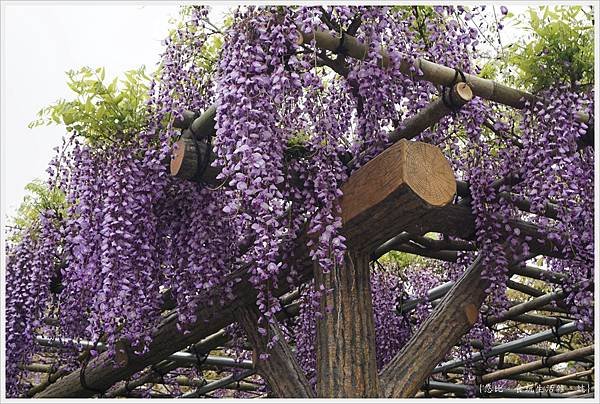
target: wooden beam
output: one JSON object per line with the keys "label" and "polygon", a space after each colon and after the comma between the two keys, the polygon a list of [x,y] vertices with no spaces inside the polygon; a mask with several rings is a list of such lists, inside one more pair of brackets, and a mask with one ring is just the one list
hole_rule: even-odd
{"label": "wooden beam", "polygon": [[326,273],[315,265],[315,285],[319,288],[323,287],[319,311],[321,315],[317,317],[317,331],[316,346],[317,396],[329,398],[357,398],[378,397],[379,389],[375,349],[375,330],[369,269],[369,254],[348,251],[345,255],[345,262]]}
{"label": "wooden beam", "polygon": [[[278,325],[270,323],[263,326],[268,330],[267,335],[261,335],[258,331],[260,314],[255,304],[238,307],[234,313],[237,323],[243,328],[255,354],[255,370],[263,377],[274,393],[276,397],[287,398],[314,398],[314,393],[303,371],[289,347]],[[266,347],[273,337],[277,340],[271,348]],[[268,354],[269,358],[265,360],[260,358],[260,354]]]}
{"label": "wooden beam", "polygon": [[[391,230],[387,224],[393,222],[403,227],[413,222],[428,221],[428,216],[437,215],[436,209],[451,203],[456,191],[456,182],[450,165],[438,148],[425,143],[401,140],[367,163],[350,178],[342,188],[343,194],[341,202],[343,206],[341,215],[348,248],[357,251],[372,251],[397,233]],[[387,208],[381,210],[381,204],[390,204]],[[378,223],[378,226],[370,226],[366,223]]]}
{"label": "wooden beam", "polygon": [[445,102],[442,97],[435,99],[413,116],[401,122],[400,127],[389,134],[389,140],[395,142],[401,139],[412,139],[420,134],[425,130],[431,127],[438,122],[444,117],[454,112],[454,110],[460,108],[473,99],[473,92],[470,86],[466,83],[460,83],[454,84]]}
{"label": "wooden beam", "polygon": [[[373,203],[378,206],[363,207],[348,198],[342,198],[340,204],[344,220],[342,233],[346,235],[348,246],[363,246],[371,244],[359,230],[357,221],[366,229],[385,228],[384,234],[397,234],[403,231],[403,227],[413,226],[432,211],[423,200],[439,205],[452,200],[455,182],[451,173],[434,172],[433,167],[439,170],[446,166],[439,159],[445,160],[441,152],[433,152],[431,145],[411,146],[402,141],[384,156],[378,156],[356,172],[349,180],[355,185],[345,184],[346,195],[354,193],[362,198],[365,203]],[[234,312],[237,308],[256,302],[256,292],[250,283],[247,267],[236,269],[224,279],[221,285],[208,291],[203,291],[197,298],[200,303],[196,314],[197,320],[186,334],[177,329],[177,314],[173,313],[164,319],[152,336],[147,352],[141,355],[131,355],[125,366],[117,366],[107,352],[102,353],[90,361],[85,371],[85,383],[95,389],[106,390],[116,382],[128,378],[133,374],[206,337],[217,332],[234,321]],[[353,191],[352,186],[364,186],[363,193],[372,189],[361,170],[373,170],[379,163],[378,172],[387,172],[390,157],[397,158],[400,153],[406,156],[420,156],[420,164],[405,161],[404,165],[394,162],[396,176],[400,167],[414,167],[415,172],[400,173],[405,182],[392,178],[399,190],[386,185],[387,195],[381,192],[363,197],[360,193]],[[81,386],[80,371],[76,370],[51,385],[36,397],[89,397],[96,393]],[[297,283],[303,283],[310,279],[313,273],[313,265],[308,252],[306,232],[297,239],[294,255],[298,260]],[[207,304],[228,294],[225,290],[227,284],[231,285],[231,292],[235,298],[224,307]],[[277,289],[272,291],[276,297],[290,291],[286,279],[287,273],[281,273]],[[418,179],[425,180],[430,172],[434,183],[440,183],[439,189],[435,189]],[[404,205],[398,205],[400,201],[412,201],[405,215],[401,215]],[[351,211],[355,212],[356,218],[347,213],[347,204],[352,204]],[[452,184],[444,184],[443,178],[452,178]],[[422,209],[416,207],[420,204]]]}

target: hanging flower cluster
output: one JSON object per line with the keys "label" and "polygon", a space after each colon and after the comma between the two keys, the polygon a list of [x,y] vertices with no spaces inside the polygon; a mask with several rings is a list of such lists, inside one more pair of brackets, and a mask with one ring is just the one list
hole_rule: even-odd
{"label": "hanging flower cluster", "polygon": [[[339,203],[342,185],[352,173],[390,145],[389,134],[440,94],[440,89],[420,79],[419,57],[441,63],[471,74],[479,72],[475,64],[482,38],[471,22],[485,8],[440,7],[240,7],[232,16],[231,25],[222,33],[207,20],[208,8],[188,6],[185,20],[167,39],[156,78],[151,82],[145,130],[119,143],[87,144],[74,132],[50,168],[51,184],[66,195],[69,206],[66,212],[42,211],[36,224],[7,247],[7,388],[10,396],[22,395],[26,387],[18,366],[29,362],[38,348],[33,342],[37,333],[104,343],[112,354],[118,341],[125,340],[139,353],[148,349],[167,302],[174,302],[181,333],[196,325],[198,309],[210,305],[226,305],[236,298],[225,278],[235,271],[247,270],[261,316],[257,329],[264,336],[281,308],[277,295],[284,281],[293,286],[301,266],[317,264],[326,272],[343,262],[345,247]],[[544,93],[521,112],[513,112],[520,135],[510,141],[501,134],[509,129],[502,119],[507,112],[477,98],[416,138],[439,146],[451,162],[457,176],[470,182],[470,206],[477,226],[474,241],[484,262],[482,275],[489,283],[486,314],[498,314],[508,306],[505,295],[509,265],[529,254],[531,238],[524,237],[514,220],[527,219],[538,225],[566,259],[548,259],[548,268],[567,275],[567,302],[582,331],[592,323],[593,213],[593,150],[580,143],[589,128],[575,119],[572,111],[593,111],[593,96],[560,87]],[[412,316],[396,312],[407,294],[423,298],[428,289],[444,281],[456,280],[476,255],[468,252],[442,271],[435,265],[414,264],[407,270],[377,268],[371,272],[378,368],[382,368],[401,350],[415,328],[430,314],[431,303],[421,304]],[[216,136],[210,140],[220,183],[216,188],[168,176],[166,167],[173,142],[182,134],[173,125],[186,109],[204,111],[216,104]],[[294,343],[300,364],[314,385],[316,317],[320,316],[318,302],[325,290],[319,284],[303,289],[299,315],[288,337]],[[363,61],[346,56],[343,41],[336,53],[321,50],[303,37],[315,29],[351,35],[369,45]],[[480,321],[467,337],[480,340],[487,350],[498,336]],[[524,214],[515,207],[514,197],[528,198],[532,214]],[[560,207],[554,218],[544,217],[548,201]],[[214,35],[224,38],[222,50],[211,53]],[[470,356],[470,344],[451,354],[465,359]],[[296,255],[299,242],[306,245],[309,259]],[[510,177],[518,180],[498,185],[500,179]],[[468,365],[464,380],[473,381]],[[63,356],[71,366],[76,358]],[[382,49],[390,56],[384,64]]]}

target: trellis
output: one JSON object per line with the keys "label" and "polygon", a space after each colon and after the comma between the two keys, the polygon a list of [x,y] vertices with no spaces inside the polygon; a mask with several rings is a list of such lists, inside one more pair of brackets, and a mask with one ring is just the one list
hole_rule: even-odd
{"label": "trellis", "polygon": [[[308,255],[306,233],[298,241],[294,256],[302,257],[296,287],[314,277],[333,292],[321,299],[323,318],[318,321],[317,344],[317,392],[313,391],[284,338],[269,349],[269,361],[256,360],[258,353],[267,351],[267,339],[256,332],[259,313],[255,305],[256,293],[249,283],[245,268],[239,269],[226,278],[224,283],[232,286],[235,298],[227,308],[200,304],[195,325],[185,334],[177,331],[176,308],[167,306],[164,319],[154,336],[147,353],[138,355],[125,343],[119,346],[114,359],[106,351],[91,359],[80,369],[69,373],[55,365],[33,364],[26,366],[29,371],[48,373],[47,380],[29,390],[29,396],[42,397],[136,396],[136,388],[145,384],[168,385],[163,376],[183,367],[241,369],[221,379],[205,381],[176,376],[175,383],[191,387],[184,397],[205,396],[218,389],[228,388],[261,394],[260,386],[246,378],[258,373],[269,386],[273,395],[283,397],[357,397],[464,396],[468,387],[456,381],[464,361],[441,362],[474,323],[485,297],[486,281],[480,278],[482,257],[478,256],[459,279],[430,289],[427,298],[435,308],[427,320],[419,327],[401,352],[378,374],[375,364],[374,334],[368,264],[392,249],[445,261],[455,261],[459,251],[477,251],[473,239],[475,224],[470,208],[469,184],[455,179],[448,163],[437,147],[410,140],[476,96],[515,108],[523,108],[526,101],[538,100],[534,95],[465,73],[463,82],[456,83],[459,71],[420,58],[416,63],[421,75],[411,73],[409,61],[403,61],[399,70],[414,78],[450,88],[450,96],[435,100],[388,135],[394,144],[351,176],[344,186],[344,198],[340,201],[344,235],[349,247],[344,265],[326,274],[313,265]],[[561,385],[570,391],[557,393],[509,390],[488,392],[480,388],[476,395],[506,397],[588,397],[593,394],[592,369],[570,374],[562,374],[552,370],[552,365],[573,360],[593,365],[593,346],[559,352],[535,345],[579,332],[561,303],[567,294],[559,289],[547,294],[511,277],[532,278],[549,285],[563,281],[565,276],[542,269],[516,263],[538,255],[561,257],[561,244],[567,242],[565,234],[559,241],[548,239],[535,224],[513,218],[511,225],[521,231],[521,237],[531,236],[530,254],[519,257],[510,266],[509,288],[529,296],[530,300],[515,302],[504,315],[487,319],[488,324],[510,322],[546,326],[550,329],[524,338],[495,346],[486,354],[478,353],[471,360],[476,364],[512,353],[539,356],[539,360],[486,373],[476,367],[479,387],[498,379],[523,380],[540,386]],[[214,159],[209,140],[214,134],[216,107],[212,106],[200,115],[188,111],[176,124],[182,131],[182,139],[177,142],[170,168],[172,176],[217,185],[218,168],[209,165]],[[299,41],[307,44],[313,41],[319,49],[359,59],[366,57],[367,47],[348,34],[338,37],[322,30],[303,35]],[[229,338],[223,328],[237,321],[246,332],[255,360],[236,362],[231,358],[208,354],[227,344]],[[281,319],[298,315],[297,293],[282,279],[274,293],[282,302]],[[593,125],[587,114],[574,110],[577,121],[589,123],[589,130],[581,139],[581,147],[593,146]],[[54,340],[39,336],[38,344],[62,348],[71,346],[73,341]],[[429,231],[457,237],[465,241],[443,241],[424,237]],[[411,311],[420,302],[413,298],[396,307],[399,314]],[[199,296],[201,302],[223,292],[223,285]],[[531,212],[529,200],[512,199],[521,211]],[[556,207],[548,203],[543,214],[556,219]],[[80,345],[102,351],[103,345],[79,341]],[[519,181],[513,177],[499,179],[494,186]],[[344,66],[328,63],[329,67],[342,75]],[[270,335],[282,335],[277,325],[271,325]],[[382,51],[381,65],[390,63],[387,53]],[[333,305],[335,314],[328,314],[324,307]],[[479,341],[472,341],[472,346],[481,348]],[[485,122],[488,128],[495,130],[492,122]],[[131,376],[147,368],[134,380]]]}

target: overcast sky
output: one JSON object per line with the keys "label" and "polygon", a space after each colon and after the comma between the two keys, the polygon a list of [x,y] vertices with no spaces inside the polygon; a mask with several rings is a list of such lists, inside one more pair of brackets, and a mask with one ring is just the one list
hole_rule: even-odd
{"label": "overcast sky", "polygon": [[[57,125],[30,129],[26,126],[34,119],[38,110],[61,98],[69,98],[72,94],[66,85],[65,71],[85,66],[106,68],[107,78],[120,74],[125,71],[146,65],[149,71],[153,71],[162,49],[161,42],[168,32],[170,19],[178,16],[179,2],[147,2],[138,4],[113,2],[64,2],[60,3],[42,2],[9,2],[2,2],[2,182],[3,215],[12,215],[25,195],[24,185],[36,178],[45,178],[45,169],[53,154],[52,148],[59,145],[65,130]],[[219,3],[226,4],[216,8],[211,14],[212,20],[220,18],[228,7],[227,3]]]}
{"label": "overcast sky", "polygon": [[37,111],[60,98],[71,97],[70,91],[66,85],[65,71],[83,66],[97,67],[105,65],[108,78],[144,64],[153,71],[161,50],[161,43],[169,29],[169,18],[178,16],[178,3],[161,3],[141,5],[120,5],[116,2],[99,5],[68,3],[49,5],[40,2],[31,4],[3,2],[2,14],[4,35],[2,61],[2,147],[2,196],[4,200],[4,213],[9,215],[17,208],[25,194],[24,186],[35,178],[44,178],[46,165],[53,154],[52,148],[59,145],[64,132],[62,127],[52,126],[27,129],[28,123],[34,119]]}

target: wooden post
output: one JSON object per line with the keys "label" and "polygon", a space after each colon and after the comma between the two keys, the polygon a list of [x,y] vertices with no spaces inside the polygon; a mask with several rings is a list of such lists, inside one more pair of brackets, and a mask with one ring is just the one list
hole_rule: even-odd
{"label": "wooden post", "polygon": [[317,319],[317,337],[316,341],[317,363],[317,393],[318,397],[337,398],[378,397],[379,391],[375,349],[375,331],[369,270],[369,254],[357,252],[346,252],[344,262],[325,274],[320,267],[315,266],[315,287],[319,288],[323,286],[322,296],[320,300],[320,315]]}
{"label": "wooden post", "polygon": [[479,276],[482,269],[482,257],[478,255],[476,259],[444,297],[441,303],[421,325],[402,350],[385,366],[380,375],[382,397],[404,398],[414,396],[418,391],[435,366],[473,325],[477,317],[477,312],[485,297],[485,290],[486,282]]}
{"label": "wooden post", "polygon": [[[386,222],[403,223],[424,220],[432,208],[443,206],[451,202],[456,192],[456,184],[451,168],[439,149],[425,143],[413,142],[402,139],[354,174],[343,187],[342,210],[343,233],[347,240],[348,251],[343,264],[335,266],[329,273],[324,273],[320,267],[315,267],[315,286],[324,288],[324,295],[321,299],[321,316],[317,323],[317,392],[320,397],[377,397],[379,392],[374,346],[375,336],[369,273],[369,260],[371,252],[384,241],[393,236],[385,227]],[[390,209],[381,217],[381,205],[390,204]],[[385,171],[380,170],[380,163],[386,167]],[[402,206],[396,211],[392,206]]]}
{"label": "wooden post", "polygon": [[[277,397],[288,398],[310,398],[315,396],[304,373],[286,342],[282,333],[276,324],[267,324],[268,334],[264,336],[258,333],[258,322],[260,314],[256,305],[251,304],[238,308],[234,313],[236,320],[244,330],[252,347],[256,353],[255,366],[256,371],[264,378]],[[267,344],[274,335],[278,340],[272,348],[267,348]],[[267,353],[270,357],[266,360],[260,359],[261,353]]]}
{"label": "wooden post", "polygon": [[[371,245],[378,245],[395,234],[402,232],[405,227],[416,225],[435,211],[432,205],[441,206],[452,201],[456,185],[451,168],[441,152],[433,146],[402,140],[355,172],[344,187],[345,194],[340,203],[343,219],[342,233],[347,237],[347,245],[356,250],[367,251]],[[121,380],[218,331],[234,321],[233,313],[237,307],[256,302],[256,292],[250,283],[247,268],[239,268],[224,279],[223,284],[211,290],[202,292],[198,297],[199,302],[209,301],[212,297],[225,295],[224,289],[227,283],[231,283],[234,300],[227,306],[200,304],[197,311],[197,321],[185,335],[177,329],[176,315],[167,317],[156,331],[146,353],[130,358],[126,366],[117,368],[112,358],[105,352],[92,359],[85,370],[86,383],[97,389],[106,389]],[[51,385],[37,396],[42,397],[89,397],[95,393],[81,386],[79,370],[76,370]],[[307,235],[303,234],[297,241],[294,256],[298,257],[298,283],[307,282],[313,275],[313,264],[306,247]],[[274,294],[279,296],[289,291],[286,273],[282,273]],[[382,172],[387,180],[383,182],[379,178]],[[473,220],[469,210],[463,210],[468,216]]]}

